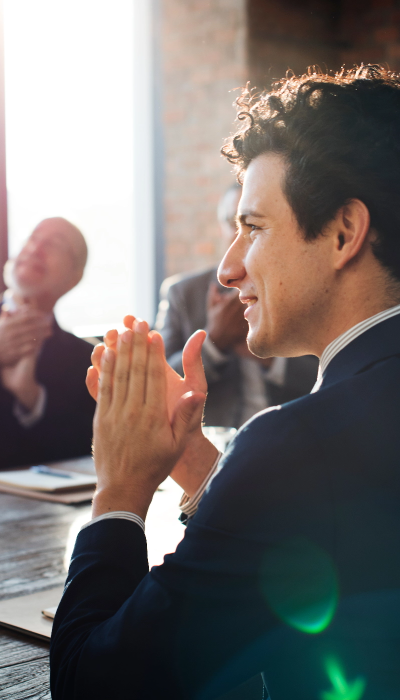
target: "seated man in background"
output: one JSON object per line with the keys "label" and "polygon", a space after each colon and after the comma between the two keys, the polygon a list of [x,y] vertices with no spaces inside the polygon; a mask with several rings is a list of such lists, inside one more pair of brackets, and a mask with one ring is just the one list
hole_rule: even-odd
{"label": "seated man in background", "polygon": [[54,318],[53,310],[58,299],[78,284],[82,277],[87,258],[87,246],[82,234],[74,225],[62,218],[57,217],[44,220],[36,227],[17,257],[6,263],[4,277],[8,288],[2,298],[0,314],[0,468],[70,458],[91,454],[92,422],[95,404],[86,392],[84,382],[92,348],[90,344],[61,329]]}
{"label": "seated man in background", "polygon": [[[246,341],[248,325],[244,318],[244,309],[237,290],[229,290],[218,283],[216,267],[202,272],[186,275],[176,275],[166,279],[161,288],[161,299],[155,327],[163,336],[167,361],[183,377],[182,352],[186,341],[199,328],[207,329],[207,336],[202,349],[202,356],[208,387],[204,424],[239,427],[260,410],[292,400],[310,392],[316,380],[318,367],[317,358],[310,356],[291,358],[257,358],[249,351]],[[236,213],[242,190],[240,184],[236,183],[229,187],[220,200],[218,208],[218,219],[222,236],[228,248],[236,237]]]}

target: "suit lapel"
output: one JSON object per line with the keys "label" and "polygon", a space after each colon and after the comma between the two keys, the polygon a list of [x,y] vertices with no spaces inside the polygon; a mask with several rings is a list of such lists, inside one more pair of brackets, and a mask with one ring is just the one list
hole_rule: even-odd
{"label": "suit lapel", "polygon": [[320,388],[324,388],[363,371],[374,364],[390,357],[400,356],[400,315],[396,315],[374,326],[355,339],[335,356],[329,364],[323,376]]}

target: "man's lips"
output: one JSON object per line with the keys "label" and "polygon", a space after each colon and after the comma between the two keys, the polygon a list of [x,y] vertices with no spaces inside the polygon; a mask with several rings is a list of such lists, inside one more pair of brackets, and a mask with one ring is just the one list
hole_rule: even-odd
{"label": "man's lips", "polygon": [[241,295],[239,297],[240,301],[244,304],[247,304],[247,308],[244,313],[246,319],[248,315],[253,305],[254,306],[258,300],[259,299],[255,296],[251,295],[247,296]]}

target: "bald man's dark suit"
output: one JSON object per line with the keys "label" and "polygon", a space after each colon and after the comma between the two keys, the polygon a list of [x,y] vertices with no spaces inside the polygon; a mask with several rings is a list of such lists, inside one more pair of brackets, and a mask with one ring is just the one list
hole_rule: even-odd
{"label": "bald man's dark suit", "polygon": [[45,340],[38,359],[36,371],[37,381],[45,387],[47,395],[45,410],[43,416],[30,427],[24,428],[13,414],[14,396],[0,385],[0,468],[69,459],[91,454],[92,424],[95,407],[95,402],[88,394],[85,384],[86,372],[91,363],[90,357],[93,345],[61,329],[54,320],[52,335]]}
{"label": "bald man's dark suit", "polygon": [[400,315],[369,329],[339,352],[328,365],[321,388],[315,393],[257,415],[238,432],[223,459],[223,467],[213,481],[176,552],[148,574],[145,535],[138,525],[124,520],[103,520],[84,529],[78,536],[68,577],[68,584],[55,619],[51,651],[52,700],[160,700],[212,700],[261,671],[272,700],[399,700],[400,688]]}

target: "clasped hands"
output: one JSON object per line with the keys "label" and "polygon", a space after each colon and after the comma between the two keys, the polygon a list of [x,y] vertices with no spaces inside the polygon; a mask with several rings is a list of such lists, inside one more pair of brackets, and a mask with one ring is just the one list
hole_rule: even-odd
{"label": "clasped hands", "polygon": [[205,331],[198,331],[188,340],[183,353],[184,378],[180,377],[166,362],[162,337],[156,332],[150,331],[146,322],[135,320],[133,316],[128,316],[123,320],[127,330],[119,336],[116,330],[107,332],[104,344],[95,347],[92,356],[93,365],[88,371],[86,384],[90,394],[98,401],[94,421],[94,455],[98,484],[93,503],[93,517],[110,511],[123,510],[135,513],[144,519],[155,491],[161,482],[170,474],[189,496],[193,495],[206,476],[217,456],[217,449],[202,435],[201,422],[207,387],[201,360],[201,348],[205,335]]}
{"label": "clasped hands", "polygon": [[52,334],[52,316],[36,309],[26,303],[21,306],[12,314],[2,309],[0,315],[0,380],[3,387],[13,394],[18,401],[29,410],[33,408],[37,400],[39,389],[39,385],[36,380],[36,364],[39,353],[44,341]]}

